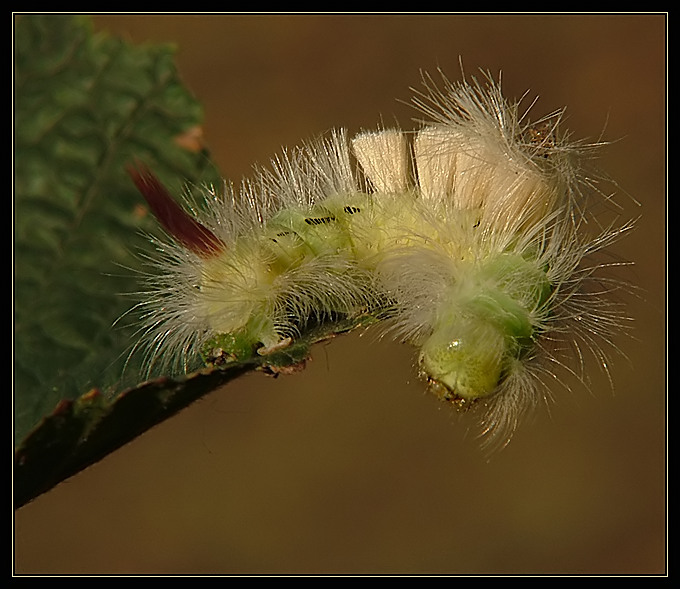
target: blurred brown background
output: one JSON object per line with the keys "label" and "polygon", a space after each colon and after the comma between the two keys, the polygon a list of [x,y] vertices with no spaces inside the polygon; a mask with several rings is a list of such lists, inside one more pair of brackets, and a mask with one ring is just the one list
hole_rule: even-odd
{"label": "blurred brown background", "polygon": [[284,145],[291,146],[337,125],[354,131],[397,120],[408,129],[415,111],[395,99],[408,100],[422,70],[441,68],[452,79],[459,78],[459,55],[468,75],[481,68],[502,72],[505,94],[518,98],[527,88],[540,95],[536,115],[568,105],[568,125],[576,136],[617,140],[603,152],[599,164],[643,205],[622,198],[631,216],[643,215],[635,232],[613,248],[618,255],[635,261],[634,279],[645,291],[629,305],[636,322],[635,339],[618,342],[630,359],[613,361],[614,395],[595,369],[595,392],[555,390],[556,404],[541,408],[521,427],[510,446],[487,461],[475,440],[474,419],[457,415],[428,395],[413,373],[413,349],[357,333],[317,348],[306,372],[276,380],[255,374],[211,395],[16,513],[15,555],[16,573],[659,573],[665,571],[665,211],[666,21],[662,15],[470,16],[230,16],[134,16],[95,16],[96,26],[138,42],[174,42],[183,79],[206,107],[205,137],[225,176],[238,180],[257,162],[264,163]]}

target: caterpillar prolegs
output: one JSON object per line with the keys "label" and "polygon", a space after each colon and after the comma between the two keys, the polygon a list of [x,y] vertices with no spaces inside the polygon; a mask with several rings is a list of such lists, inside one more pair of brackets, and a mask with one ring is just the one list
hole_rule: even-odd
{"label": "caterpillar prolegs", "polygon": [[486,80],[435,85],[428,79],[413,103],[431,119],[414,132],[383,128],[351,137],[341,130],[277,157],[269,169],[258,169],[255,177],[219,193],[207,189],[204,206],[190,215],[178,206],[149,170],[138,167],[130,173],[168,234],[166,242],[157,244],[160,275],[153,278],[143,303],[144,337],[150,362],[186,366],[201,353],[210,357],[213,342],[220,340],[220,351],[237,356],[243,344],[264,354],[294,341],[309,323],[368,314],[383,321],[394,336],[417,347],[420,370],[434,392],[457,405],[484,404],[483,430],[491,438],[509,439],[523,410],[547,393],[543,381],[558,366],[568,367],[562,351],[575,347],[577,360],[589,349],[604,365],[602,346],[621,328],[621,314],[610,294],[616,287],[593,256],[626,231],[630,225],[599,227],[586,204],[587,192],[596,192],[582,165],[592,145],[572,142],[561,126],[562,110],[532,123],[518,102],[507,101],[490,75]]}

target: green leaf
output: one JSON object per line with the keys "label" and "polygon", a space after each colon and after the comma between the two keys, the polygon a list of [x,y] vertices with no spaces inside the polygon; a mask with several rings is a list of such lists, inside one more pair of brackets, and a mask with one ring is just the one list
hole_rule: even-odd
{"label": "green leaf", "polygon": [[[154,232],[156,227],[124,168],[136,158],[146,162],[177,193],[187,188],[180,181],[192,186],[220,181],[205,151],[185,149],[176,139],[201,124],[201,107],[181,83],[173,61],[173,49],[168,46],[135,46],[105,34],[94,34],[88,19],[61,15],[20,17],[15,25],[14,216],[14,317],[15,441],[19,441],[62,401],[76,399],[94,386],[107,395],[135,382],[122,382],[123,367],[134,338],[134,325],[113,325],[136,301],[121,294],[139,290],[139,272],[144,270],[138,251],[148,249],[148,239],[139,231]],[[136,378],[135,365],[125,371]]]}

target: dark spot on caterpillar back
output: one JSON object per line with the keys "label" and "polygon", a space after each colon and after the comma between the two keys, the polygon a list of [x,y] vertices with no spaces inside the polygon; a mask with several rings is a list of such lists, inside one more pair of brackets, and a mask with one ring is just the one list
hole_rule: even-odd
{"label": "dark spot on caterpillar back", "polygon": [[309,225],[319,225],[331,223],[337,220],[332,215],[327,217],[309,217],[305,218],[305,223]]}

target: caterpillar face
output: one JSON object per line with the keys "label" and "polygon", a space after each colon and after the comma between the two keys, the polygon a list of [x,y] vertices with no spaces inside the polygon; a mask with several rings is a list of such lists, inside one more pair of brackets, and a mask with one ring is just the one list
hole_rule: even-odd
{"label": "caterpillar face", "polygon": [[589,256],[612,241],[623,229],[609,230],[593,236],[582,232],[586,215],[579,177],[581,149],[565,141],[558,128],[560,114],[531,126],[517,105],[503,99],[499,86],[489,80],[488,84],[447,84],[444,90],[430,89],[414,101],[433,121],[412,134],[389,128],[359,134],[350,140],[342,130],[274,161],[274,167],[225,195],[196,219],[181,210],[147,170],[133,170],[133,178],[171,237],[159,264],[164,276],[152,285],[145,308],[151,363],[179,358],[181,365],[220,338],[219,352],[236,357],[249,351],[277,349],[298,337],[310,321],[330,322],[367,313],[384,319],[394,335],[418,347],[421,372],[441,397],[463,406],[482,399],[491,409],[484,427],[493,435],[516,421],[514,417],[539,394],[539,375],[549,363],[562,363],[553,343],[593,346],[596,338],[609,338],[618,326],[615,309],[599,296],[588,296],[587,284],[597,281],[597,267],[588,262]]}

